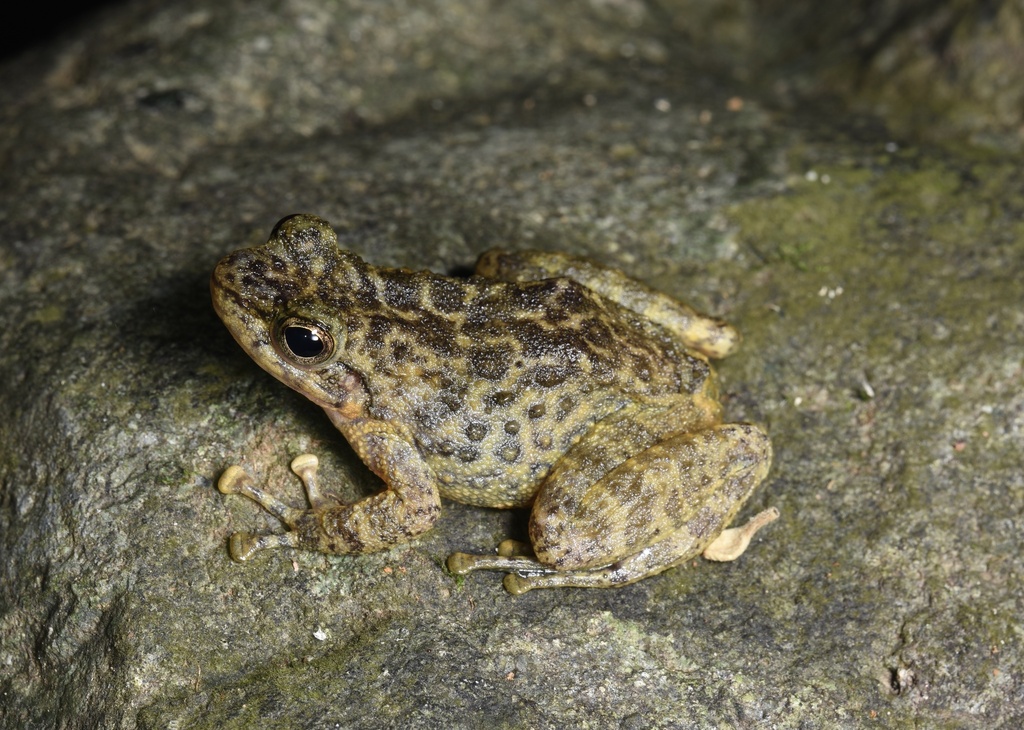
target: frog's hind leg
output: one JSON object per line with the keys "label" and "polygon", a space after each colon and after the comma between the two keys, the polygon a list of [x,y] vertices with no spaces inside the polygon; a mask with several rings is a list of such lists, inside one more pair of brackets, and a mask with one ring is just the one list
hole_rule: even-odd
{"label": "frog's hind leg", "polygon": [[[502,584],[510,594],[519,595],[535,588],[603,588],[624,586],[673,567],[693,557],[691,536],[682,534],[658,543],[624,559],[605,567],[591,570],[563,572],[543,564],[529,554],[529,547],[526,543],[508,540],[499,545],[497,556],[479,556],[456,552],[449,557],[448,567],[451,572],[460,575],[476,570],[497,570],[507,572]],[[745,551],[753,536],[763,527],[779,517],[778,509],[771,507],[757,514],[741,527],[726,529],[702,552],[704,558],[720,562],[735,560]],[[511,543],[515,543],[516,554],[510,554]]]}
{"label": "frog's hind leg", "polygon": [[675,547],[668,541],[658,544],[603,568],[581,571],[561,571],[545,564],[533,557],[528,544],[515,541],[516,554],[508,554],[510,541],[505,541],[498,546],[498,555],[492,556],[455,553],[448,557],[447,567],[454,574],[463,575],[474,570],[493,570],[507,572],[502,584],[510,594],[519,595],[535,588],[554,587],[605,588],[623,586],[672,566],[665,563],[676,554]]}
{"label": "frog's hind leg", "polygon": [[510,252],[499,249],[493,249],[482,254],[476,265],[476,274],[506,281],[524,282],[559,277],[572,279],[604,297],[662,326],[676,334],[687,346],[715,359],[727,356],[738,348],[741,338],[738,331],[726,322],[709,316],[614,269],[583,258],[560,253],[533,251]]}
{"label": "frog's hind leg", "polygon": [[673,434],[626,459],[590,484],[572,469],[555,470],[539,491],[530,518],[529,535],[539,561],[561,570],[579,570],[602,566],[639,552],[678,533],[692,535],[693,546],[688,557],[698,554],[727,526],[768,471],[771,459],[771,445],[764,431],[751,424],[721,424],[698,431]]}
{"label": "frog's hind leg", "polygon": [[515,594],[542,587],[611,587],[624,585],[673,567],[711,548],[712,559],[734,559],[742,553],[754,533],[778,514],[771,509],[736,531],[723,530],[767,473],[771,457],[770,442],[759,428],[746,424],[730,424],[668,437],[620,464],[592,483],[585,482],[575,467],[554,471],[540,491],[531,514],[530,533],[536,557],[520,555],[477,556],[453,555],[448,567],[458,574],[478,569],[507,570],[506,589]]}

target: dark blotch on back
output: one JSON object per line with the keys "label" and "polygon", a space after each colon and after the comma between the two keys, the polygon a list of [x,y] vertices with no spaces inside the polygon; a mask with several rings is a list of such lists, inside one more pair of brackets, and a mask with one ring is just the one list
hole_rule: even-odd
{"label": "dark blotch on back", "polygon": [[477,346],[469,354],[470,372],[477,377],[493,381],[501,380],[508,371],[512,353],[511,348],[506,345]]}
{"label": "dark blotch on back", "polygon": [[578,314],[595,310],[594,302],[585,295],[583,286],[573,281],[567,280],[557,280],[559,286],[552,291],[553,299],[545,314],[545,319],[550,322],[560,322]]}
{"label": "dark blotch on back", "polygon": [[601,348],[609,348],[613,343],[613,337],[611,331],[607,325],[599,319],[595,318],[589,318],[582,322],[580,326],[581,332],[584,338],[594,345]]}
{"label": "dark blotch on back", "polygon": [[509,331],[521,345],[524,357],[535,360],[553,358],[566,362],[576,362],[585,357],[594,357],[596,353],[581,331],[567,327],[550,329],[544,327],[532,321],[510,323]]}
{"label": "dark blotch on back", "polygon": [[515,311],[534,312],[544,312],[555,305],[555,297],[562,284],[559,280],[549,279],[536,282],[526,282],[507,287],[503,292],[504,296],[505,306]]}
{"label": "dark blotch on back", "polygon": [[516,402],[516,395],[509,391],[498,391],[487,396],[485,402],[488,406],[497,407],[504,407]]}
{"label": "dark blotch on back", "polygon": [[383,297],[386,304],[399,311],[407,312],[421,309],[421,291],[420,282],[414,277],[407,275],[397,275],[383,278]]}
{"label": "dark blotch on back", "polygon": [[403,326],[407,327],[420,346],[427,348],[446,358],[454,358],[460,354],[456,343],[455,328],[449,320],[432,313],[420,310],[414,319],[402,321]]}
{"label": "dark blotch on back", "polygon": [[445,405],[452,414],[460,411],[465,407],[466,393],[464,387],[449,386],[440,390],[437,397],[439,401]]}
{"label": "dark blotch on back", "polygon": [[534,369],[533,375],[533,379],[540,387],[553,387],[562,384],[569,377],[571,370],[570,365],[567,363],[556,365],[542,365]]}
{"label": "dark blotch on back", "polygon": [[458,312],[463,306],[465,287],[464,282],[441,278],[435,278],[430,281],[428,292],[428,298],[431,305],[441,312],[448,313]]}
{"label": "dark blotch on back", "polygon": [[392,343],[391,349],[392,351],[392,359],[397,363],[404,362],[409,356],[411,352],[411,348],[405,342],[397,341]]}
{"label": "dark blotch on back", "polygon": [[370,318],[368,329],[366,333],[365,340],[367,346],[372,349],[378,350],[384,347],[388,335],[391,331],[393,326],[393,322],[385,316],[376,315]]}
{"label": "dark blotch on back", "polygon": [[359,285],[352,293],[355,298],[364,312],[374,312],[380,310],[381,304],[376,282],[369,272],[367,265],[359,259],[358,264],[353,266],[359,280]]}
{"label": "dark blotch on back", "polygon": [[449,416],[451,411],[444,402],[436,401],[431,401],[414,410],[414,417],[421,431],[430,432],[438,428]]}

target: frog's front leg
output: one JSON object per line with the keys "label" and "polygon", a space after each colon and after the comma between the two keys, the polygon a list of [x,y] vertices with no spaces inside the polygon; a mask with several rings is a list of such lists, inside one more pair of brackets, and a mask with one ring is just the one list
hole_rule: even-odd
{"label": "frog's front leg", "polygon": [[374,429],[364,423],[347,433],[365,463],[388,485],[385,490],[352,504],[340,504],[322,495],[316,483],[316,457],[307,454],[293,459],[292,468],[305,484],[311,509],[290,508],[256,486],[248,475],[238,466],[228,467],[218,482],[218,489],[225,494],[241,494],[257,502],[290,528],[283,534],[234,533],[228,542],[232,558],[242,563],[260,550],[276,547],[290,547],[335,554],[375,552],[410,540],[431,528],[440,514],[440,496],[432,474],[415,449],[406,441],[386,431]]}
{"label": "frog's front leg", "polygon": [[[484,568],[508,571],[504,586],[514,594],[540,587],[610,587],[624,585],[663,571],[707,551],[714,559],[733,559],[743,552],[752,534],[778,514],[770,509],[734,533],[724,530],[768,471],[772,451],[765,433],[749,424],[727,424],[692,433],[674,434],[643,450],[593,481],[587,471],[588,460],[570,452],[567,467],[556,468],[539,491],[531,516],[530,533],[534,557],[515,555],[516,549],[505,544],[499,556],[452,555],[448,567],[457,574]],[[574,450],[590,448],[583,440]]]}

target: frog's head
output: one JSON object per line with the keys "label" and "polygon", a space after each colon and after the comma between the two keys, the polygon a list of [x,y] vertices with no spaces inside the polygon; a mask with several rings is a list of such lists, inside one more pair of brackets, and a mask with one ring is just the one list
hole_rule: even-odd
{"label": "frog's head", "polygon": [[211,278],[211,291],[215,310],[238,343],[264,370],[325,408],[338,409],[355,406],[362,391],[360,376],[342,361],[346,336],[344,313],[352,309],[352,289],[358,290],[360,273],[367,266],[356,255],[338,248],[337,236],[326,221],[313,215],[298,214],[284,218],[276,224],[267,245],[232,252],[218,263]]}

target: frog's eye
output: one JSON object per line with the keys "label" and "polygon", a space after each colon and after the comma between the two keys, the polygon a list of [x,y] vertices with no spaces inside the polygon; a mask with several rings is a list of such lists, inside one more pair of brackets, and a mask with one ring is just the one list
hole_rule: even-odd
{"label": "frog's eye", "polygon": [[291,317],[280,322],[274,330],[274,343],[279,352],[296,366],[302,368],[309,368],[324,363],[335,354],[335,340],[325,327],[312,321]]}

